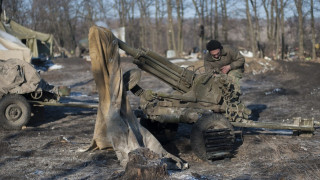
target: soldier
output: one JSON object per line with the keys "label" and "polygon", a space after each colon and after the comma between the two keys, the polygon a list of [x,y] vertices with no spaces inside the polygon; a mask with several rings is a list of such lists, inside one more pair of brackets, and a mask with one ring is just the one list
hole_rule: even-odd
{"label": "soldier", "polygon": [[204,65],[206,73],[210,73],[219,74],[219,73],[226,74],[231,77],[238,85],[240,78],[241,80],[242,76],[244,69],[244,64],[245,60],[238,50],[228,46],[223,47],[219,41],[215,40],[212,40],[207,43],[206,47],[209,53],[206,54],[204,58]]}

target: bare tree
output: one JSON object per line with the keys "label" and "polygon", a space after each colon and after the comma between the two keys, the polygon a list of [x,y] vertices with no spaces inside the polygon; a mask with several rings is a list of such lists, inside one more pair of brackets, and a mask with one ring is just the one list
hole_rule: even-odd
{"label": "bare tree", "polygon": [[274,18],[274,12],[276,11],[277,7],[275,6],[276,2],[276,0],[262,0],[264,9],[266,14],[267,22],[267,36],[269,41],[274,41],[275,39],[275,34],[276,18]]}
{"label": "bare tree", "polygon": [[279,28],[280,24],[280,14],[278,6],[278,1],[276,0],[274,0],[274,5],[276,13],[276,17],[275,28],[274,32],[275,34],[274,36],[276,41],[275,42],[275,55],[276,59],[278,59],[281,57],[279,56],[280,50],[279,52],[280,48],[280,26]]}
{"label": "bare tree", "polygon": [[138,0],[137,3],[137,4],[139,8],[140,16],[139,23],[140,35],[139,33],[140,44],[142,47],[146,47],[146,37],[147,39],[146,35],[147,29],[146,31],[147,25],[146,21],[148,20],[147,17],[147,8],[144,0]]}
{"label": "bare tree", "polygon": [[313,0],[310,1],[310,6],[311,22],[312,38],[312,59],[315,60],[316,60],[316,54],[315,47],[316,43],[315,30],[314,15],[313,11],[314,9],[314,5]]}
{"label": "bare tree", "polygon": [[[234,44],[241,42],[243,37],[246,36],[248,40],[248,46],[257,55],[258,46],[257,42],[265,45],[266,55],[270,55],[271,51],[279,58],[281,49],[281,57],[284,58],[285,42],[290,46],[294,46],[294,43],[299,43],[299,56],[302,57],[304,48],[311,47],[313,58],[315,58],[315,46],[319,24],[317,20],[319,10],[317,6],[319,1],[315,1],[297,0],[293,1],[285,0],[248,0],[247,17],[247,26],[243,25],[242,21],[229,15],[231,12],[233,16],[241,10],[240,2],[228,0],[190,0],[186,1],[178,0],[117,0],[113,1],[107,0],[59,0],[55,1],[49,0],[7,0],[2,3],[8,17],[13,19],[19,23],[38,31],[54,34],[57,44],[71,52],[77,46],[79,39],[86,38],[89,27],[99,21],[104,21],[112,28],[122,26],[126,26],[126,40],[128,44],[135,47],[140,46],[151,47],[155,50],[162,53],[166,49],[174,49],[178,55],[186,49],[190,49],[194,47],[194,42],[200,43],[198,45],[202,53],[205,41],[212,38],[224,41],[229,41]],[[292,5],[297,7],[296,15],[286,18],[285,15],[287,5]],[[187,8],[190,8],[197,13],[194,19],[185,13]],[[310,27],[303,29],[302,23],[305,20],[311,23]],[[259,11],[260,5],[264,8],[265,14]],[[265,42],[264,35],[268,37],[267,42]],[[306,9],[309,13],[303,13]],[[305,35],[310,33],[310,37]],[[265,33],[264,28],[268,29]],[[167,34],[167,38],[163,38]]]}
{"label": "bare tree", "polygon": [[205,31],[204,33],[205,28],[205,24],[204,7],[205,3],[204,0],[200,0],[198,1],[192,0],[193,3],[197,14],[199,19],[198,29],[199,40],[199,44],[200,52],[204,51],[203,50],[204,44]]}
{"label": "bare tree", "polygon": [[22,0],[4,0],[6,1],[1,1],[2,5],[2,11],[3,9],[6,13],[6,16],[9,18],[14,20],[20,24],[25,25],[26,25],[27,14],[29,13],[27,8],[24,8],[27,6],[26,1]]}
{"label": "bare tree", "polygon": [[255,28],[254,27],[255,35],[257,40],[260,41],[260,32],[259,21],[259,17],[257,11],[258,7],[257,6],[257,1],[255,0],[250,0],[253,10],[254,14]]}
{"label": "bare tree", "polygon": [[[282,33],[284,33],[284,9],[285,3],[284,5],[283,0],[263,0],[262,2],[266,14],[267,22],[267,33],[269,50],[276,59],[283,58],[283,56],[280,57],[280,52],[283,52],[284,46],[284,34],[282,37]],[[279,6],[280,3],[280,8]]]}
{"label": "bare tree", "polygon": [[281,24],[281,58],[283,61],[284,57],[285,46],[284,31],[284,8],[286,3],[283,2],[283,0],[280,0],[280,7],[281,21],[280,26]]}
{"label": "bare tree", "polygon": [[213,37],[213,0],[210,0],[210,9],[209,18],[210,16],[209,20],[209,24],[210,38],[211,40]]}
{"label": "bare tree", "polygon": [[2,14],[2,0],[0,0],[0,14]]}
{"label": "bare tree", "polygon": [[164,23],[163,20],[166,13],[165,9],[166,3],[164,0],[155,0],[155,28],[152,28],[152,38],[153,44],[152,46],[154,50],[160,50],[160,48],[162,52],[163,48],[163,43],[166,42],[166,39],[162,38],[161,34],[165,31],[165,28],[163,28]]}
{"label": "bare tree", "polygon": [[275,6],[275,1],[277,0],[271,0],[270,13],[270,17],[271,15],[270,20],[270,33],[269,31],[270,35],[270,39],[273,41],[275,37],[274,29],[275,25],[274,11],[276,7]]}
{"label": "bare tree", "polygon": [[271,39],[271,35],[270,30],[271,32],[270,28],[271,30],[271,23],[270,16],[268,8],[270,4],[270,0],[262,0],[264,9],[266,14],[267,24],[267,36],[269,40]]}
{"label": "bare tree", "polygon": [[175,42],[175,35],[173,25],[172,8],[172,2],[171,0],[167,0],[167,8],[168,22],[167,39],[168,49],[172,49],[173,48],[176,53],[177,51],[177,50]]}
{"label": "bare tree", "polygon": [[[129,11],[130,7],[130,3],[131,4],[130,0],[115,0],[114,2],[114,6],[118,13],[120,22],[120,26],[126,26],[127,22],[128,13],[131,11]],[[138,4],[142,2],[140,1],[138,1]]]}
{"label": "bare tree", "polygon": [[220,0],[221,4],[222,16],[223,19],[222,24],[222,28],[224,40],[226,43],[228,40],[228,18],[227,11],[226,0]]}
{"label": "bare tree", "polygon": [[304,41],[303,43],[304,39],[303,26],[303,15],[302,8],[303,4],[302,0],[295,0],[295,3],[298,15],[298,21],[299,25],[298,23],[299,35],[299,58],[302,59],[304,58]]}
{"label": "bare tree", "polygon": [[218,20],[219,19],[218,14],[218,5],[217,0],[215,0],[215,10],[214,25],[214,38],[217,39],[219,38],[218,23],[219,23]]}
{"label": "bare tree", "polygon": [[140,41],[139,43],[140,37],[136,35],[139,33],[140,29],[138,28],[139,26],[139,21],[136,19],[135,14],[136,2],[135,0],[131,0],[129,3],[130,8],[128,14],[127,13],[128,19],[128,23],[126,27],[126,40],[128,44],[135,47],[140,45]]}
{"label": "bare tree", "polygon": [[181,55],[183,50],[183,18],[184,12],[183,1],[181,0],[176,0],[176,9],[177,13],[178,27],[178,34],[177,32],[178,40],[178,44],[177,42],[178,48],[178,54]]}
{"label": "bare tree", "polygon": [[155,0],[155,28],[152,29],[152,45],[153,49],[158,49],[158,43],[157,43],[159,39],[158,38],[158,31],[160,30],[159,15],[160,11],[160,7],[159,0]]}
{"label": "bare tree", "polygon": [[[254,19],[255,25],[253,29],[254,29],[253,32],[254,30],[253,37],[254,41],[258,43],[259,45],[260,43],[260,32],[259,19],[257,11],[258,7],[257,9],[257,1],[255,0],[250,0],[251,4],[254,14]],[[257,56],[259,52],[259,55],[263,55],[263,53],[259,51],[258,47],[256,45],[257,49],[256,54]]]}
{"label": "bare tree", "polygon": [[[29,22],[32,29],[43,32],[53,34],[56,40],[55,43],[58,47],[67,49],[71,52],[75,49],[79,40],[84,37],[88,32],[89,27],[93,24],[94,20],[93,16],[94,14],[93,7],[88,9],[83,2],[72,0],[62,0],[58,1],[44,0],[33,0],[31,5],[32,9],[30,15],[31,17]],[[91,15],[87,16],[89,15],[85,12],[90,12]],[[91,22],[89,23],[88,19],[91,19]],[[90,6],[90,3],[86,4]]]}
{"label": "bare tree", "polygon": [[249,5],[249,0],[246,0],[246,13],[248,25],[249,32],[249,36],[251,49],[253,53],[254,57],[256,57],[257,53],[257,48],[256,41],[254,33],[254,30],[251,17]]}

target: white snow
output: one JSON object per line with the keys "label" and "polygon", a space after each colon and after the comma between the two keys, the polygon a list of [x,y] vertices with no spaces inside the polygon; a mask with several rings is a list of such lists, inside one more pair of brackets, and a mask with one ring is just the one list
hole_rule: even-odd
{"label": "white snow", "polygon": [[241,54],[246,57],[253,57],[253,53],[250,51],[240,51]]}
{"label": "white snow", "polygon": [[9,50],[1,44],[0,45],[0,50]]}
{"label": "white snow", "polygon": [[185,59],[173,59],[175,60],[170,60],[170,62],[175,63],[187,62],[186,61]]}
{"label": "white snow", "polygon": [[55,64],[49,67],[49,71],[52,70],[62,69],[64,67],[61,65]]}
{"label": "white snow", "polygon": [[9,41],[14,42],[14,43],[24,47],[26,47],[19,39],[5,32],[0,30],[0,37]]}

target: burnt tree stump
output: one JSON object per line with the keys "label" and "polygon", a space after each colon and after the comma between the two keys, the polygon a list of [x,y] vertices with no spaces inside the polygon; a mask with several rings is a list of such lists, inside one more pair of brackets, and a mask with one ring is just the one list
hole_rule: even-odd
{"label": "burnt tree stump", "polygon": [[147,148],[139,148],[133,151],[132,151],[128,154],[129,156],[129,160],[126,166],[125,172],[121,179],[143,180],[148,179],[153,179],[151,180],[160,179],[164,179],[168,177],[167,164],[161,161],[161,160],[160,156]]}

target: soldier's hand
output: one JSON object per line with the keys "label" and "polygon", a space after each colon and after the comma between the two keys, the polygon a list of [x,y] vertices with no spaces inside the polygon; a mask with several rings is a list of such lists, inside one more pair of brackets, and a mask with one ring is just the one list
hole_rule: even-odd
{"label": "soldier's hand", "polygon": [[220,69],[223,74],[226,74],[230,71],[231,67],[230,65],[225,65],[227,66],[224,66]]}

